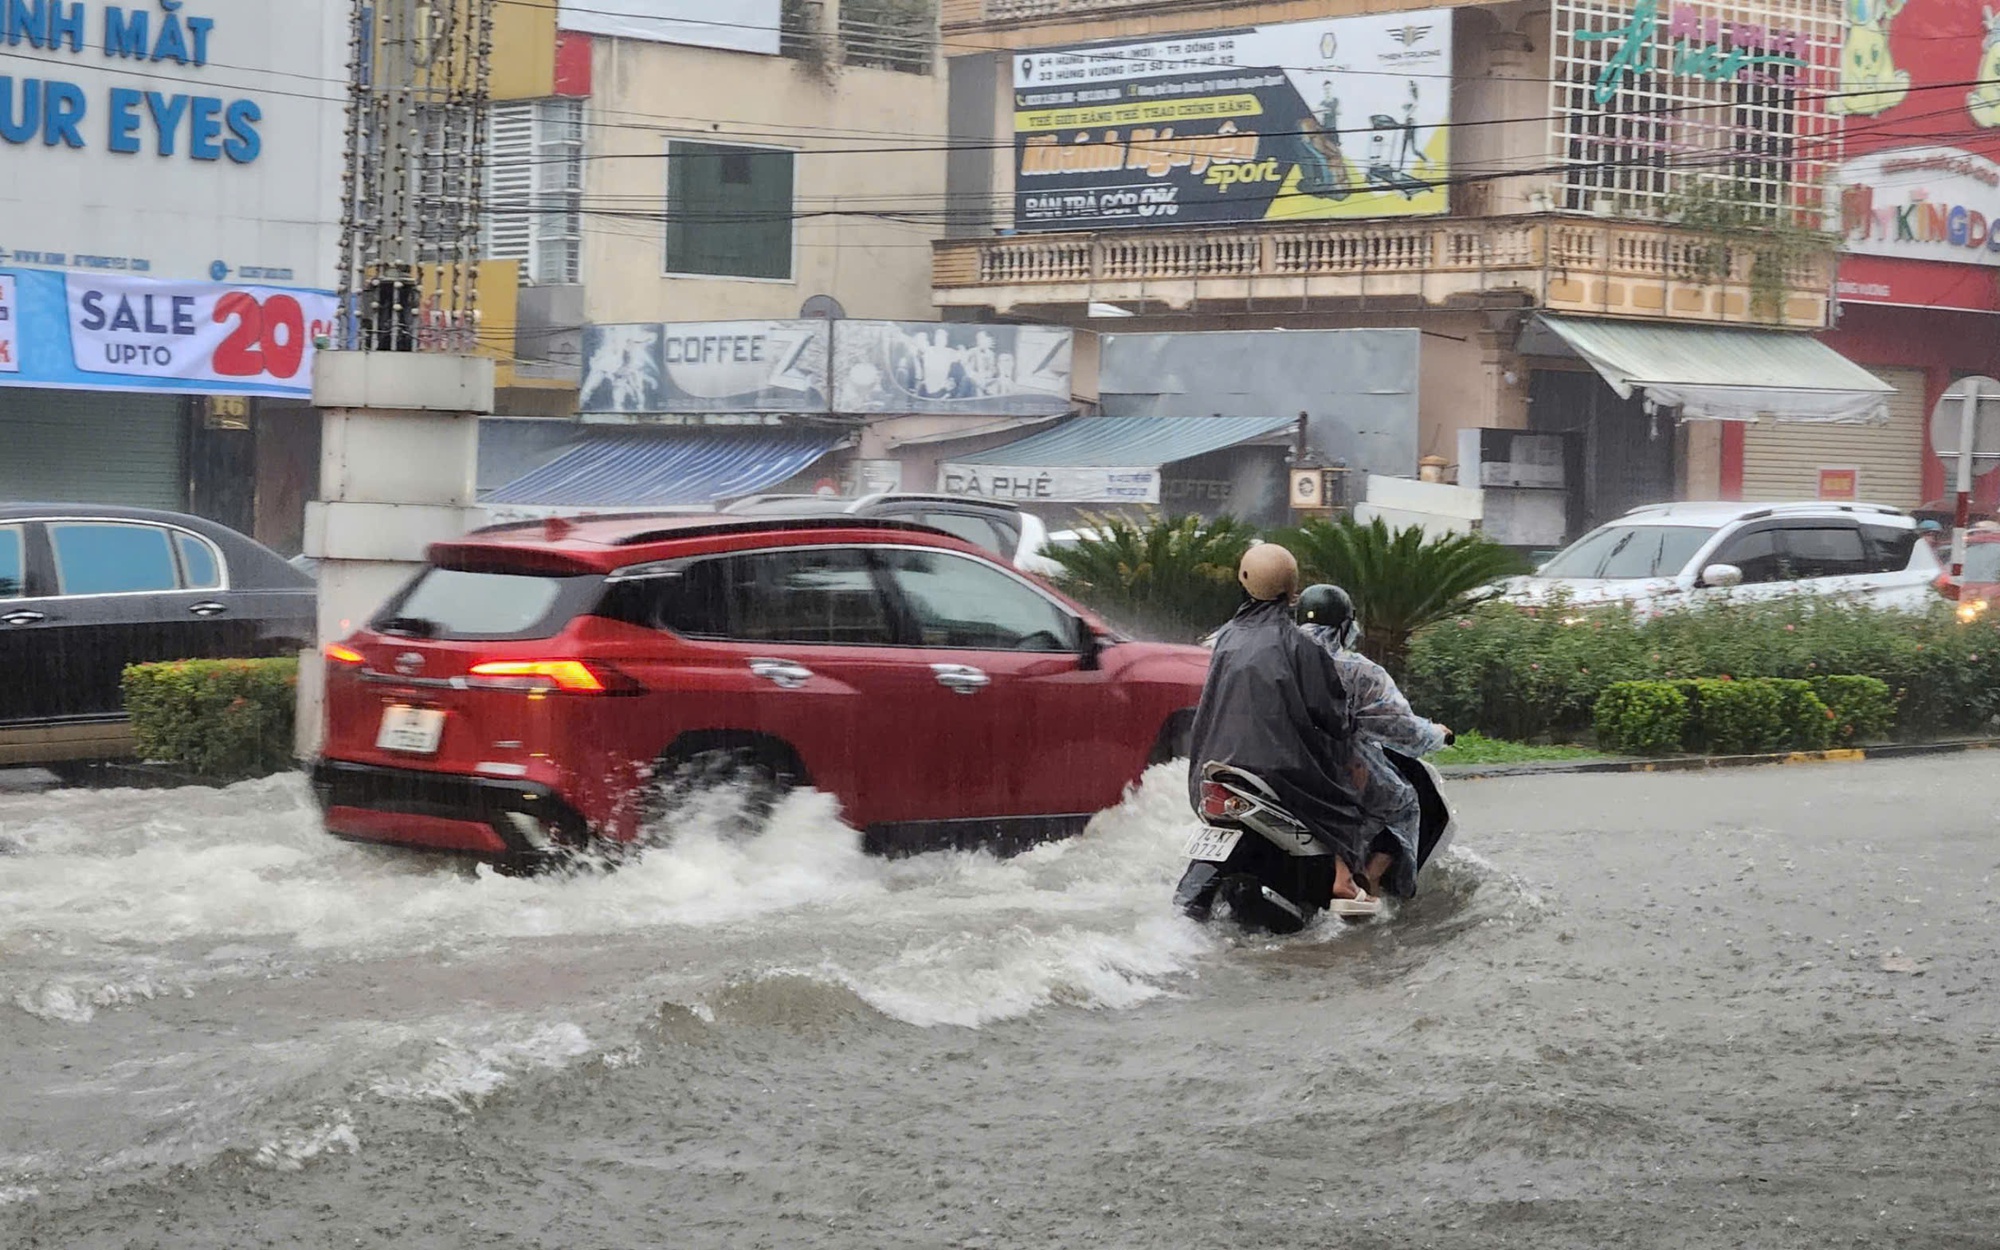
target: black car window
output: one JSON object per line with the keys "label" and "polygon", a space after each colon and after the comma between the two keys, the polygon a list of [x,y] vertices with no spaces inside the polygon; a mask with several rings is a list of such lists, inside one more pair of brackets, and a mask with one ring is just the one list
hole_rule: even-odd
{"label": "black car window", "polygon": [[0,598],[19,598],[25,593],[25,572],[24,543],[21,529],[17,526],[0,527]]}
{"label": "black car window", "polygon": [[1782,531],[1784,544],[1789,556],[1791,575],[1800,579],[1859,575],[1869,571],[1869,563],[1859,531],[1851,525],[1831,524],[1823,527],[1791,528]]}
{"label": "black car window", "polygon": [[1867,542],[1870,570],[1879,573],[1903,572],[1909,566],[1918,536],[1915,527],[1898,527],[1864,524],[1861,528]]}
{"label": "black car window", "polygon": [[896,549],[877,552],[913,614],[920,632],[918,641],[925,647],[986,650],[1067,651],[1074,645],[1075,619],[1039,592],[999,569],[975,559],[944,552],[916,549]]}
{"label": "black car window", "polygon": [[761,552],[696,561],[674,578],[663,579],[657,624],[688,637],[761,642],[856,646],[889,645],[895,640],[889,610],[862,550],[850,548],[811,548]]}
{"label": "black car window", "polygon": [[215,550],[206,540],[184,533],[177,533],[175,540],[182,564],[183,584],[186,589],[215,589],[222,585],[220,560]]}
{"label": "black car window", "polygon": [[59,592],[65,595],[81,595],[173,591],[179,588],[179,577],[167,530],[153,525],[106,522],[55,522],[48,527],[57,565]]}
{"label": "black car window", "polygon": [[1707,563],[1733,565],[1741,570],[1743,584],[1767,583],[1783,580],[1787,575],[1783,553],[1775,529],[1760,528],[1740,532],[1725,542]]}
{"label": "black car window", "polygon": [[922,522],[998,555],[1011,557],[1012,553],[1007,549],[994,525],[984,518],[955,512],[933,511],[917,517]]}

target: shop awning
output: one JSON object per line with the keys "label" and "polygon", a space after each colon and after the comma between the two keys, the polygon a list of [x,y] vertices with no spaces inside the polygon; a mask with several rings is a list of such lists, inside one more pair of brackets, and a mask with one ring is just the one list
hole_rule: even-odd
{"label": "shop awning", "polygon": [[1588,362],[1623,399],[1639,393],[1656,408],[1678,408],[1683,419],[1760,420],[1862,424],[1885,421],[1892,387],[1822,343],[1802,333],[1576,318],[1543,314],[1523,335],[1519,350],[1526,355],[1574,355]]}
{"label": "shop awning", "polygon": [[1088,503],[1156,503],[1160,497],[1160,470],[1164,465],[1229,448],[1296,427],[1294,418],[1282,417],[1086,417],[1002,446],[960,456],[939,467],[939,485],[946,493],[1024,501]]}
{"label": "shop awning", "polygon": [[481,504],[576,508],[631,507],[637,508],[700,507],[756,493],[797,475],[833,449],[840,437],[839,432],[804,429],[610,429],[585,427],[575,445],[546,464],[493,491]]}

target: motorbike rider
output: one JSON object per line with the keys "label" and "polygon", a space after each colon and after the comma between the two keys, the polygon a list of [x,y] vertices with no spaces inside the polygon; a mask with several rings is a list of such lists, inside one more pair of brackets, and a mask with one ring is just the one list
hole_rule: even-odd
{"label": "motorbike rider", "polygon": [[1330,911],[1343,916],[1368,916],[1380,911],[1381,902],[1360,883],[1371,835],[1349,765],[1353,732],[1344,688],[1332,654],[1298,628],[1291,613],[1300,578],[1295,558],[1281,546],[1259,542],[1242,557],[1237,574],[1247,599],[1215,637],[1208,675],[1189,738],[1191,802],[1200,810],[1202,765],[1219,761],[1255,774],[1270,786],[1281,805],[1330,845],[1335,863]]}
{"label": "motorbike rider", "polygon": [[1373,893],[1409,897],[1415,893],[1421,808],[1416,790],[1386,757],[1384,747],[1412,756],[1425,756],[1454,740],[1450,728],[1417,716],[1389,673],[1354,649],[1361,629],[1351,598],[1339,586],[1320,584],[1307,588],[1297,599],[1298,625],[1331,656],[1343,691],[1345,710],[1356,728],[1348,759],[1365,817],[1369,855],[1365,870],[1366,885]]}

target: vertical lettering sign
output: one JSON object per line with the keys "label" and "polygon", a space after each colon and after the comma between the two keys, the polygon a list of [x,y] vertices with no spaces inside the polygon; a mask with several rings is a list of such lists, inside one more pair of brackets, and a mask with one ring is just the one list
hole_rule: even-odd
{"label": "vertical lettering sign", "polygon": [[1017,230],[1043,230],[1440,214],[1446,211],[1452,15],[1443,9],[1260,26],[1151,40],[1034,50],[1013,55]]}
{"label": "vertical lettering sign", "polygon": [[10,274],[0,274],[0,373],[18,373],[20,369],[18,326],[18,305],[16,278]]}

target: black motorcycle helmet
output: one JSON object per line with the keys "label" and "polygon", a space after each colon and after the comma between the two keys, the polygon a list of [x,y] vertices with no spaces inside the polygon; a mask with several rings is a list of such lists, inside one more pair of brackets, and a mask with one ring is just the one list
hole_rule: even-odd
{"label": "black motorcycle helmet", "polygon": [[1316,584],[1304,590],[1298,599],[1296,612],[1298,624],[1322,626],[1330,630],[1341,646],[1351,646],[1359,631],[1359,625],[1351,598],[1342,588],[1331,584]]}

